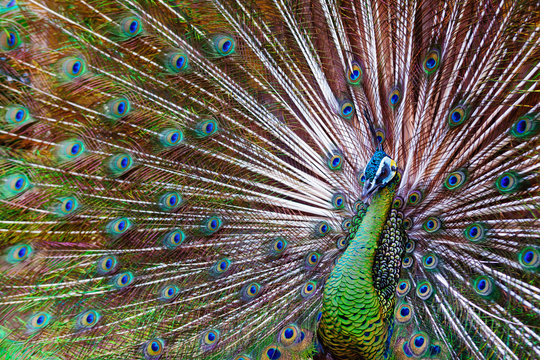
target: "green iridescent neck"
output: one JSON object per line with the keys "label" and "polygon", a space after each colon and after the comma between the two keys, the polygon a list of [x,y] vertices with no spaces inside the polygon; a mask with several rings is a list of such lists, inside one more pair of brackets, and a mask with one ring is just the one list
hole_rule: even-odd
{"label": "green iridescent neck", "polygon": [[388,322],[373,281],[373,266],[378,240],[384,228],[400,180],[399,175],[385,187],[381,189],[374,195],[366,213],[355,235],[347,249],[337,263],[325,284],[323,299],[322,316],[319,328],[319,336],[325,349],[331,353],[335,359],[377,359],[382,357],[385,350],[388,330]]}

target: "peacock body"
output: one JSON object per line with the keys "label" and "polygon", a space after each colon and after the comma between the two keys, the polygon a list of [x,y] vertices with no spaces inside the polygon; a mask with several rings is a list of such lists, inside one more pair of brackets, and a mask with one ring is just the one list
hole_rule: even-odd
{"label": "peacock body", "polygon": [[307,359],[540,359],[540,219],[538,84],[540,50],[539,7],[535,1],[395,1],[75,0],[0,1],[0,224],[2,256],[0,264],[0,359],[199,359],[272,360]]}

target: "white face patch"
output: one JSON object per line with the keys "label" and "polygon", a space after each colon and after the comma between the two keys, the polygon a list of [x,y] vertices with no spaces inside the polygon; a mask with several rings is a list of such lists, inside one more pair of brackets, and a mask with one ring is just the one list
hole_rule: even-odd
{"label": "white face patch", "polygon": [[383,186],[390,182],[395,175],[397,170],[396,162],[387,156],[382,159],[379,165],[378,169],[375,176],[375,183],[379,186]]}

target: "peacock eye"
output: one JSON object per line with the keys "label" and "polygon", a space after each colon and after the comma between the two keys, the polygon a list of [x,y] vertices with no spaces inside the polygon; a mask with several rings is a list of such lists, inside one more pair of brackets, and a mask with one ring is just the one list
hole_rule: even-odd
{"label": "peacock eye", "polygon": [[32,252],[32,247],[26,244],[19,244],[21,245],[16,245],[10,248],[7,254],[7,261],[12,264],[20,263],[21,262],[27,259],[31,256]]}
{"label": "peacock eye", "polygon": [[0,27],[0,48],[5,51],[8,51],[16,49],[20,44],[20,38],[18,32],[12,29],[1,29]]}
{"label": "peacock eye", "polygon": [[298,342],[301,332],[297,325],[295,324],[289,324],[289,325],[282,329],[279,336],[279,341],[284,347],[288,347]]}
{"label": "peacock eye", "polygon": [[308,281],[301,289],[301,295],[303,298],[307,298],[313,295],[316,289],[317,283],[314,281]]}
{"label": "peacock eye", "polygon": [[123,34],[128,37],[133,37],[137,35],[142,31],[142,27],[141,22],[137,17],[131,16],[123,19],[120,24],[121,25],[121,29]]}
{"label": "peacock eye", "polygon": [[410,350],[415,357],[420,357],[426,353],[429,348],[430,343],[430,339],[427,334],[422,332],[413,334],[410,338],[408,342]]}
{"label": "peacock eye", "polygon": [[144,354],[146,359],[150,360],[159,359],[162,354],[163,353],[165,344],[163,340],[159,338],[157,338],[146,342],[145,347],[144,345],[143,352]]}

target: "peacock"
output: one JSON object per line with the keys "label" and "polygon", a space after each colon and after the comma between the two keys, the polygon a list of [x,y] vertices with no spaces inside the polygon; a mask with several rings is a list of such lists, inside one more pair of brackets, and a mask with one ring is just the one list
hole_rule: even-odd
{"label": "peacock", "polygon": [[535,0],[2,0],[0,10],[0,359],[292,360],[437,359],[540,359],[540,6]]}

